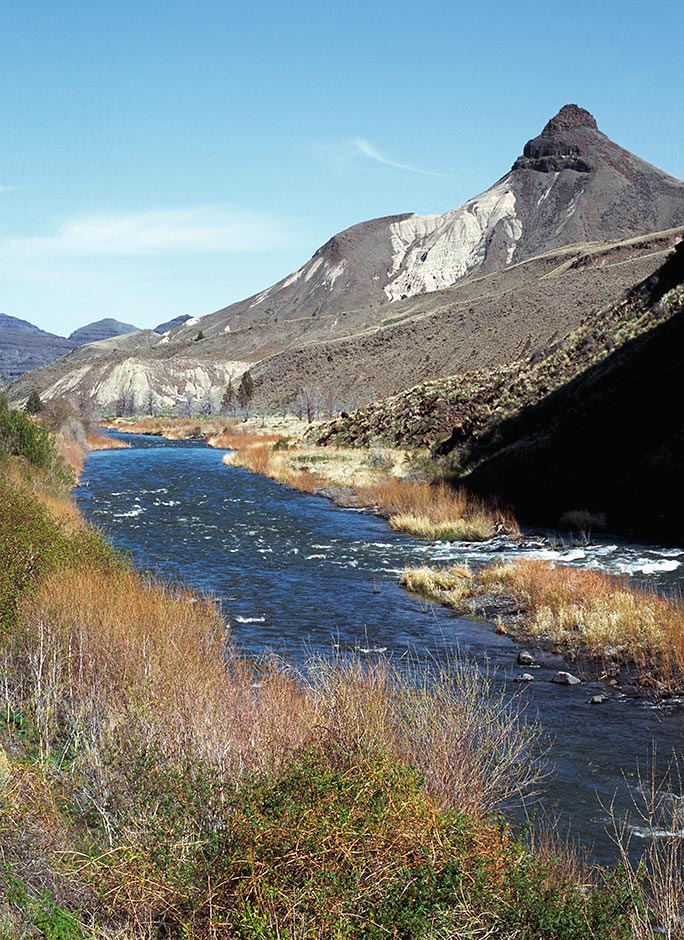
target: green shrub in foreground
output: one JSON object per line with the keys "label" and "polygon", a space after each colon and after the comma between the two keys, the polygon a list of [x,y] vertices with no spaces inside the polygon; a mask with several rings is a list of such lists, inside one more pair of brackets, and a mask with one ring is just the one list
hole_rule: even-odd
{"label": "green shrub in foreground", "polygon": [[619,874],[592,888],[571,882],[557,863],[539,860],[511,837],[499,821],[474,819],[459,813],[439,813],[426,795],[419,775],[381,755],[363,760],[330,748],[311,750],[294,758],[283,772],[247,779],[239,790],[221,788],[199,769],[168,768],[147,753],[121,767],[129,780],[120,804],[119,832],[127,838],[126,851],[115,857],[105,851],[90,872],[95,885],[125,901],[127,915],[140,914],[142,897],[149,906],[147,917],[164,936],[201,936],[213,931],[222,938],[368,940],[418,940],[477,937],[526,940],[627,940],[631,935],[629,913],[634,901]]}
{"label": "green shrub in foreground", "polygon": [[44,468],[49,467],[56,459],[56,451],[53,437],[45,426],[36,423],[24,412],[11,409],[6,396],[0,394],[0,455],[19,456],[26,458],[33,465]]}

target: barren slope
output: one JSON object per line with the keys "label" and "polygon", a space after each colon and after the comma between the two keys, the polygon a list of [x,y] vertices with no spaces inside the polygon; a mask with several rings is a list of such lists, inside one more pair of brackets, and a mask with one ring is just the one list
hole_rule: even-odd
{"label": "barren slope", "polygon": [[[34,383],[45,396],[67,389],[106,404],[124,395],[155,393],[166,405],[185,397],[183,374],[201,371],[201,382],[191,381],[191,387],[219,395],[225,378],[253,364],[260,404],[291,404],[300,386],[316,385],[343,398],[363,400],[464,369],[507,362],[524,351],[574,327],[581,317],[652,271],[659,260],[645,256],[664,247],[667,239],[613,249],[603,259],[596,247],[684,224],[684,183],[622,149],[599,131],[591,113],[568,104],[526,145],[510,171],[484,193],[446,214],[433,216],[397,215],[361,223],[333,237],[298,271],[259,294],[204,317],[193,318],[153,341],[147,332],[134,334],[141,342],[125,347],[131,363],[123,366],[121,346],[95,350],[87,358],[69,359],[32,377]],[[26,394],[24,385],[18,385],[13,398]],[[581,245],[564,256],[565,247]]]}

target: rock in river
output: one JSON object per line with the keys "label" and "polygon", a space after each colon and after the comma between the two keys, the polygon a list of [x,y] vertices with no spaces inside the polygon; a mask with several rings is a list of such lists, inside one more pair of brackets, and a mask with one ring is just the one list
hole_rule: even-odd
{"label": "rock in river", "polygon": [[568,685],[576,685],[581,683],[580,679],[568,672],[560,671],[553,677],[552,681],[559,684]]}

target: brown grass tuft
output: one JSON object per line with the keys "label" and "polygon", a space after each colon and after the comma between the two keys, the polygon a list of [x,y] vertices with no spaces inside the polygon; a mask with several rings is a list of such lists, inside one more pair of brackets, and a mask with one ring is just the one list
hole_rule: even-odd
{"label": "brown grass tuft", "polygon": [[457,608],[468,598],[491,592],[512,596],[526,613],[523,623],[515,628],[520,634],[559,644],[572,653],[584,653],[603,664],[607,672],[611,663],[630,662],[636,664],[645,686],[663,684],[670,689],[680,686],[684,679],[684,605],[680,598],[665,597],[651,590],[631,586],[627,578],[538,560],[524,560],[512,565],[489,566],[468,579],[458,569],[406,569],[401,580],[407,588]]}
{"label": "brown grass tuft", "polygon": [[298,490],[311,493],[336,491],[338,500],[369,507],[387,517],[392,529],[426,539],[480,541],[488,539],[499,533],[518,533],[517,524],[511,516],[469,496],[463,489],[456,490],[443,481],[434,484],[406,479],[406,454],[401,451],[382,450],[366,451],[358,449],[304,446],[293,444],[282,446],[284,438],[234,431],[212,438],[211,445],[235,449],[224,458],[224,462],[271,478]]}

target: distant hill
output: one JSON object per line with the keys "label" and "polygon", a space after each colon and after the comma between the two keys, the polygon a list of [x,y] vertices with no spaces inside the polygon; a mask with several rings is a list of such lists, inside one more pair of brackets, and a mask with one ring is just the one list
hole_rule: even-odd
{"label": "distant hill", "polygon": [[44,331],[28,321],[4,314],[0,314],[0,375],[5,375],[10,382],[27,372],[39,369],[62,357],[75,348],[83,345],[138,331],[137,327],[109,318],[96,321],[76,330],[67,338]]}
{"label": "distant hill", "polygon": [[138,331],[138,327],[110,318],[105,318],[88,324],[74,331],[70,334],[69,339],[77,346],[83,345]]}
{"label": "distant hill", "polygon": [[190,315],[186,314],[184,315],[180,315],[170,320],[160,324],[153,328],[155,333],[163,334],[183,324],[188,320],[191,319]]}
{"label": "distant hill", "polygon": [[40,368],[68,353],[75,345],[71,340],[49,333],[22,319],[4,314],[0,314],[0,375],[4,375],[11,381],[27,371]]}

